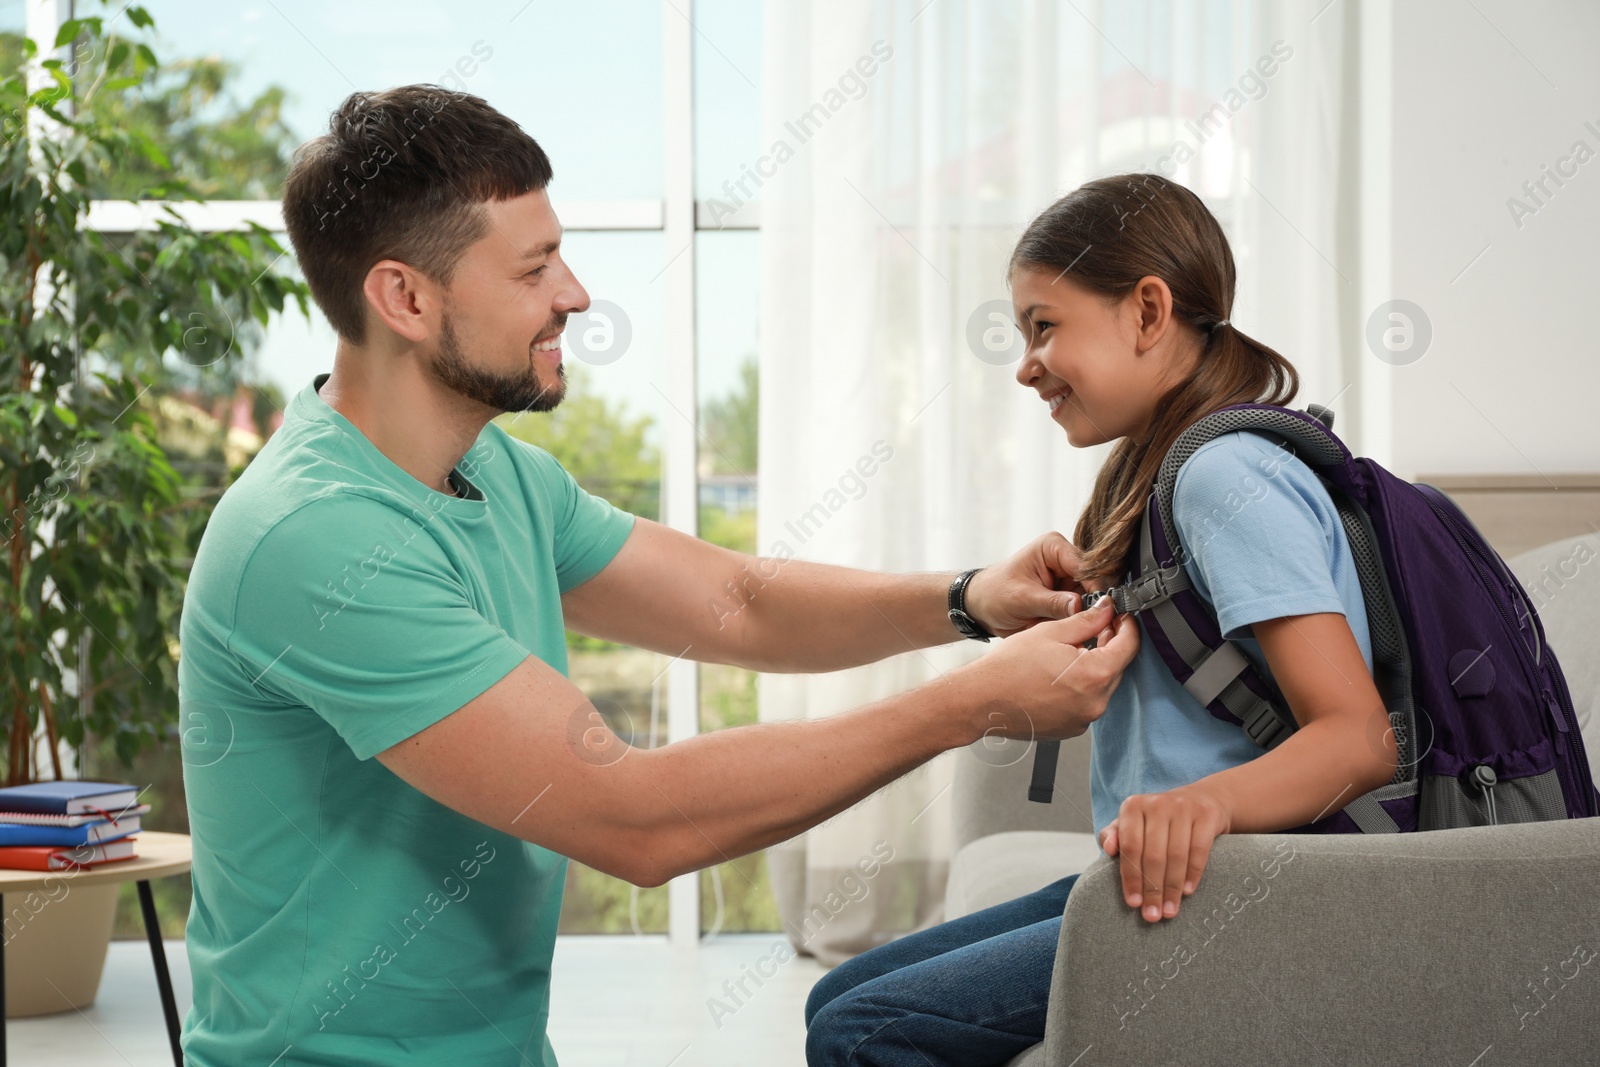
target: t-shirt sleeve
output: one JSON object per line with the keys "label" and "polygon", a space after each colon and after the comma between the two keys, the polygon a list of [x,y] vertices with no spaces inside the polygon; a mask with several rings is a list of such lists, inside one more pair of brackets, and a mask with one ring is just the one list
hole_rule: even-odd
{"label": "t-shirt sleeve", "polygon": [[360,759],[367,759],[451,714],[506,676],[531,654],[474,605],[441,546],[426,530],[426,514],[407,515],[376,500],[347,496],[309,503],[278,522],[263,536],[243,568],[229,647],[252,684],[284,701],[305,705],[328,722]]}
{"label": "t-shirt sleeve", "polygon": [[635,516],[618,508],[603,498],[587,492],[555,458],[542,449],[508,437],[513,446],[525,449],[535,459],[554,518],[552,538],[554,560],[560,592],[564,593],[596,575],[613,559],[627,539],[634,525]]}
{"label": "t-shirt sleeve", "polygon": [[1346,612],[1332,575],[1340,520],[1327,491],[1310,468],[1272,439],[1242,430],[1204,444],[1181,468],[1174,490],[1174,520],[1188,558],[1188,571],[1199,592],[1213,603],[1223,635],[1229,639],[1252,636],[1244,628],[1262,620],[1313,613]]}

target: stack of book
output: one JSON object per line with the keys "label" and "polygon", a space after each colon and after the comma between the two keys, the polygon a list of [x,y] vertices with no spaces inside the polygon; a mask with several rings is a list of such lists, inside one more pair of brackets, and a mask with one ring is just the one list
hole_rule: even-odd
{"label": "stack of book", "polygon": [[140,830],[140,816],[149,810],[149,804],[138,804],[138,789],[128,784],[79,781],[51,781],[0,789],[0,868],[43,870],[47,871],[86,868],[135,858],[134,835]]}

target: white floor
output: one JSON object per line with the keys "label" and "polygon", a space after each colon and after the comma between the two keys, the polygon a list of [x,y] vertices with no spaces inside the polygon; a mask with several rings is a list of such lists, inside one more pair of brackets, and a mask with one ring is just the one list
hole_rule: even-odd
{"label": "white floor", "polygon": [[[779,1067],[804,1065],[802,1004],[823,969],[812,960],[791,958],[780,935],[724,935],[693,949],[674,950],[661,938],[575,937],[558,940],[552,1001],[551,1039],[564,1066],[637,1065],[644,1067]],[[7,1032],[10,1067],[155,1067],[172,1064],[147,942],[117,941],[112,944],[97,1000],[84,1012],[10,1021]],[[181,941],[168,941],[167,952],[181,1018],[192,1000],[187,958]]]}

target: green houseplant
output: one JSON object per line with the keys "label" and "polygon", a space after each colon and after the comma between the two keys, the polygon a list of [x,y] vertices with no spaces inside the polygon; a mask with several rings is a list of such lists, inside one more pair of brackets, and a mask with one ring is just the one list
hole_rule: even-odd
{"label": "green houseplant", "polygon": [[[64,776],[63,748],[81,753],[90,738],[111,748],[123,763],[174,735],[178,726],[176,632],[186,571],[216,491],[182,475],[160,443],[158,398],[180,386],[214,396],[229,396],[248,342],[291,299],[307,310],[304,284],[273,270],[285,249],[261,226],[234,232],[199,233],[169,208],[155,229],[121,235],[100,234],[87,226],[92,191],[124,185],[128,174],[157,175],[142,196],[167,202],[199,199],[151,137],[115,117],[123,108],[102,105],[153,83],[159,64],[149,45],[108,36],[101,18],[87,17],[62,24],[53,56],[41,59],[33,42],[10,39],[19,54],[0,73],[0,551],[6,566],[0,588],[0,732],[7,753],[6,785]],[[110,933],[116,887],[88,887],[68,893],[7,939],[8,1004],[13,1015],[62,1010],[93,1000]],[[37,996],[19,982],[38,981],[69,952],[89,953],[91,962],[55,972],[86,976],[75,990],[54,982]],[[141,30],[152,26],[145,10],[132,5],[118,13]]]}
{"label": "green houseplant", "polygon": [[[158,385],[162,360],[186,370],[231,374],[246,323],[264,324],[292,297],[305,309],[304,286],[270,270],[284,250],[267,230],[200,234],[172,213],[153,230],[115,237],[86,229],[90,190],[103,175],[133,167],[171,169],[161,150],[144,133],[108,124],[93,105],[97,94],[123,92],[149,79],[158,64],[148,45],[105,38],[99,17],[65,22],[56,41],[73,56],[38,60],[32,42],[23,42],[24,59],[46,73],[49,84],[30,93],[25,68],[0,80],[0,265],[0,500],[7,578],[0,593],[0,721],[8,749],[7,785],[60,775],[59,745],[81,746],[87,733],[111,739],[124,761],[159,739],[177,717],[174,632],[185,567],[203,524],[208,498],[190,494],[158,442],[147,393]],[[184,181],[172,180],[147,190],[152,198],[180,201],[198,196]],[[129,7],[125,16],[142,28],[151,24],[142,8]],[[41,731],[49,763],[41,768],[35,753]]]}

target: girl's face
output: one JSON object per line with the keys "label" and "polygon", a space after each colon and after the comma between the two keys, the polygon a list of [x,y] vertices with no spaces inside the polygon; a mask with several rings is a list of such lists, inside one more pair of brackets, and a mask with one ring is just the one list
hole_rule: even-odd
{"label": "girl's face", "polygon": [[1071,446],[1085,447],[1140,433],[1151,421],[1158,398],[1187,375],[1200,354],[1199,333],[1173,319],[1171,293],[1165,282],[1151,275],[1140,280],[1128,295],[1114,302],[1077,284],[1062,272],[1018,267],[1011,278],[1016,320],[1028,343],[1015,378],[1024,386],[1034,389],[1050,407],[1050,417],[1065,429]]}

